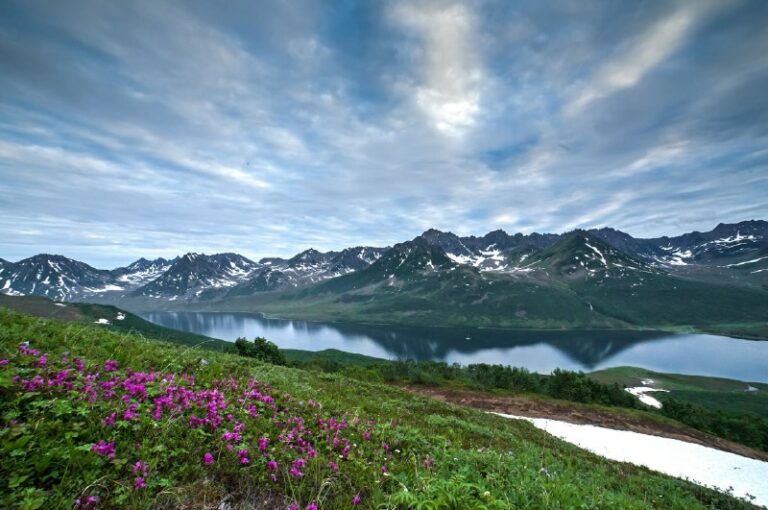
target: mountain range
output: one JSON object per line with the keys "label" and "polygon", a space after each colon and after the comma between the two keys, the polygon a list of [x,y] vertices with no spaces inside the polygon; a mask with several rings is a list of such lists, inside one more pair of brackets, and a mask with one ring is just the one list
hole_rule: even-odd
{"label": "mountain range", "polygon": [[562,234],[510,234],[498,229],[478,238],[430,229],[413,239],[388,247],[357,247],[323,253],[311,248],[288,259],[272,257],[254,261],[232,252],[212,255],[190,253],[171,259],[140,259],[127,266],[105,271],[59,255],[40,254],[14,263],[0,259],[0,293],[11,295],[41,295],[55,300],[112,303],[132,310],[189,309],[258,311],[302,318],[509,327],[602,327],[754,323],[768,322],[768,221],[751,220],[733,224],[719,224],[712,231],[644,239],[610,228],[578,230]]}

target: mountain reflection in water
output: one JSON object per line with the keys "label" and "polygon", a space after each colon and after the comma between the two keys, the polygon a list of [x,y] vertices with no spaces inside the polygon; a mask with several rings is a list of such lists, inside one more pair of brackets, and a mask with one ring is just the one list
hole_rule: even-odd
{"label": "mountain reflection in water", "polygon": [[719,376],[751,381],[768,382],[768,342],[756,342],[711,335],[637,331],[540,331],[384,326],[344,323],[325,323],[267,318],[258,314],[205,312],[153,312],[142,315],[146,319],[163,326],[231,341],[239,337],[253,338],[262,335],[283,348],[318,351],[330,348],[382,358],[395,359],[437,360],[460,364],[491,363],[525,367],[533,371],[548,373],[555,368],[590,371],[613,366],[631,365],[664,372]]}

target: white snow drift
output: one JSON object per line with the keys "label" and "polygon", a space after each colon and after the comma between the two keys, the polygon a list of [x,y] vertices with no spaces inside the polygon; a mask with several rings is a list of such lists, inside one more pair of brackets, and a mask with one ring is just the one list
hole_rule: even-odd
{"label": "white snow drift", "polygon": [[680,478],[686,478],[695,483],[727,493],[731,489],[734,496],[750,500],[756,505],[768,506],[768,462],[752,459],[701,445],[650,435],[589,425],[579,425],[555,420],[523,417],[498,413],[493,413],[506,418],[527,420],[537,427],[561,439],[611,460],[641,465],[662,473]]}

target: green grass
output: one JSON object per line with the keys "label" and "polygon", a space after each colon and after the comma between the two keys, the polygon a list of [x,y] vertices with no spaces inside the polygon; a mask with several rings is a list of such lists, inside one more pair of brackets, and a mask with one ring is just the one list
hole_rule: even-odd
{"label": "green grass", "polygon": [[[102,507],[161,508],[217,508],[223,500],[237,508],[284,508],[295,499],[303,509],[312,500],[323,508],[349,508],[354,494],[363,496],[361,508],[643,508],[740,508],[749,506],[727,496],[634,466],[610,462],[559,441],[529,425],[411,395],[386,385],[358,381],[338,375],[267,365],[226,353],[191,348],[74,322],[60,323],[0,310],[0,353],[11,362],[0,368],[0,411],[6,426],[0,430],[0,504],[17,508],[72,508],[75,498],[96,494]],[[26,392],[13,377],[50,376],[71,361],[59,361],[63,355],[85,359],[85,373],[102,373],[107,358],[119,363],[118,378],[127,376],[123,369],[195,376],[195,388],[218,387],[227,395],[253,377],[288,412],[275,415],[302,417],[318,453],[306,466],[303,478],[292,478],[281,470],[273,482],[256,454],[248,465],[237,463],[237,456],[224,450],[220,431],[188,428],[187,419],[151,419],[152,403],[137,401],[139,418],[106,428],[101,421],[112,411],[126,408],[119,399],[98,398],[90,403],[83,392],[40,389]],[[268,453],[284,462],[296,455],[276,440],[283,419],[271,420],[272,412],[262,406],[260,418],[248,418],[235,398],[231,412],[236,420],[247,424],[239,447],[257,451],[256,438],[264,434],[273,439]],[[356,444],[344,461],[326,443],[316,425],[318,419],[328,420],[332,416],[351,423],[344,435]],[[17,354],[19,343],[25,341],[49,355],[46,367],[37,367],[37,358]],[[99,439],[116,442],[116,456],[110,460],[89,450]],[[148,463],[146,487],[136,490],[132,464],[138,460]],[[150,398],[163,394],[166,383],[147,383]],[[215,451],[217,459],[208,467],[201,465],[201,453]],[[364,428],[373,432],[370,443],[357,434]],[[70,376],[75,384],[84,384],[83,374]],[[331,459],[338,464],[338,472],[328,467]],[[385,476],[378,467],[384,462],[389,470]],[[391,446],[387,452],[379,445],[383,440]],[[322,407],[308,406],[310,399]],[[424,467],[425,457],[434,463]]]}
{"label": "green grass", "polygon": [[[83,323],[93,323],[97,320],[103,318],[110,321],[110,325],[98,325],[103,329],[135,334],[189,346],[202,346],[210,350],[228,350],[232,348],[232,342],[210,338],[205,336],[163,327],[152,323],[134,314],[111,305],[80,303],[56,303],[45,297],[33,296],[16,297],[0,295],[0,308],[5,308],[41,317],[67,321],[73,321]],[[120,321],[116,319],[119,313],[126,317]]]}
{"label": "green grass", "polygon": [[332,349],[327,349],[320,351],[310,351],[294,349],[280,349],[288,362],[302,363],[321,362],[325,362],[336,363],[340,365],[352,366],[361,365],[371,365],[387,361],[385,359],[374,357]]}
{"label": "green grass", "polygon": [[[660,400],[673,399],[728,413],[752,413],[768,419],[768,384],[752,382],[750,383],[722,378],[659,373],[637,367],[617,367],[590,373],[590,377],[600,382],[608,384],[618,384],[622,386],[641,386],[642,379],[654,379],[656,387],[670,390],[670,394],[658,393],[653,395]],[[755,393],[745,391],[748,385],[759,389]]]}

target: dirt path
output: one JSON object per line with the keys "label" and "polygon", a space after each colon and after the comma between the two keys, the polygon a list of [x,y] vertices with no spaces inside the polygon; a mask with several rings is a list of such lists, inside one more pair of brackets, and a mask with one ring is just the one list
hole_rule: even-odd
{"label": "dirt path", "polygon": [[588,424],[620,430],[627,430],[699,444],[759,460],[768,461],[768,454],[736,443],[712,436],[683,425],[662,423],[639,417],[625,416],[561,402],[553,402],[523,397],[499,396],[478,391],[423,387],[419,386],[405,386],[405,390],[438,400],[482,410],[535,418],[547,418],[577,424]]}

